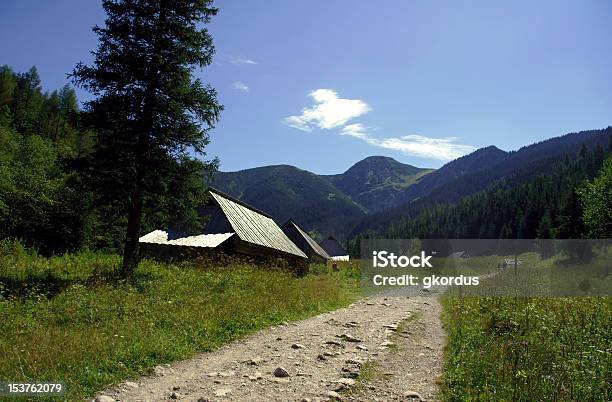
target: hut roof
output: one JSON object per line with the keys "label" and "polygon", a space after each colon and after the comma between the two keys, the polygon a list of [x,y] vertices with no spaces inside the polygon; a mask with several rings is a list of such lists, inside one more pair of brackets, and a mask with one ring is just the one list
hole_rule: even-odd
{"label": "hut roof", "polygon": [[331,257],[342,256],[348,255],[348,253],[344,250],[340,244],[333,236],[329,236],[328,238],[324,240],[319,244]]}
{"label": "hut roof", "polygon": [[237,199],[211,187],[209,190],[213,200],[221,209],[237,236],[243,241],[255,244],[277,250],[300,257],[307,258],[306,254],[299,249],[286,235],[268,214],[253,207]]}
{"label": "hut roof", "polygon": [[292,241],[306,253],[306,254],[315,253],[325,259],[331,259],[330,255],[313,239],[295,222],[290,218],[284,225],[283,223],[282,229]]}
{"label": "hut roof", "polygon": [[147,243],[162,244],[183,246],[196,247],[204,247],[213,248],[218,246],[234,235],[235,233],[204,234],[185,237],[181,237],[169,240],[168,232],[160,230],[156,230],[143,236],[138,240],[142,243]]}

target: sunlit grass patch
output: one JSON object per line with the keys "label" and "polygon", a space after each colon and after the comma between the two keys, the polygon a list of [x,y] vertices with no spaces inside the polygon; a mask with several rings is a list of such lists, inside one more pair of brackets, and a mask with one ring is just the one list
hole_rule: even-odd
{"label": "sunlit grass patch", "polygon": [[612,300],[606,297],[576,298],[451,297],[443,300],[443,319],[448,338],[443,386],[443,395],[446,400],[555,400],[606,401],[612,399],[612,388],[610,380],[612,372]]}
{"label": "sunlit grass patch", "polygon": [[358,280],[345,271],[315,273],[300,278],[288,271],[272,267],[260,267],[238,261],[223,267],[204,267],[188,263],[176,265],[143,260],[130,280],[116,280],[113,275],[121,262],[118,256],[85,252],[72,255],[44,258],[14,245],[3,246],[0,264],[0,381],[63,381],[67,386],[66,398],[73,400],[88,396],[110,384],[147,373],[156,365],[186,358],[198,352],[211,350],[236,338],[273,324],[298,319],[347,305],[355,299]]}

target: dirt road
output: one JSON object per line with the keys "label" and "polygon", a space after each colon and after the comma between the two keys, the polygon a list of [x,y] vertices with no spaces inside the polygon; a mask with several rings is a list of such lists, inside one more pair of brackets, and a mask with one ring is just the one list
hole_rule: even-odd
{"label": "dirt road", "polygon": [[157,366],[154,375],[107,390],[97,397],[97,401],[157,401],[164,400],[207,401],[315,401],[329,400],[382,401],[436,400],[437,382],[441,370],[444,335],[439,319],[440,307],[435,297],[400,297],[363,299],[343,309],[299,321],[270,328],[230,344],[217,350],[167,367]]}

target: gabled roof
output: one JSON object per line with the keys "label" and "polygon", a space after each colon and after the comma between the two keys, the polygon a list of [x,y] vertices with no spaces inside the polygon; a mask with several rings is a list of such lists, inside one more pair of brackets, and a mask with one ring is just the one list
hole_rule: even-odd
{"label": "gabled roof", "polygon": [[156,230],[140,237],[139,242],[144,243],[162,244],[183,246],[196,247],[204,247],[213,248],[218,246],[234,235],[234,233],[204,234],[178,238],[170,240],[168,240],[168,232],[160,230]]}
{"label": "gabled roof", "polygon": [[348,255],[348,253],[344,250],[340,244],[333,236],[329,236],[328,238],[324,240],[319,244],[331,257],[342,256]]}
{"label": "gabled roof", "polygon": [[299,249],[285,234],[269,215],[233,197],[213,188],[209,188],[211,196],[214,201],[221,209],[237,236],[243,241],[277,250],[290,254],[302,257],[307,258],[306,254]]}
{"label": "gabled roof", "polygon": [[[313,252],[325,259],[329,259],[331,258],[325,250],[313,239],[295,222],[290,218],[282,227],[283,231],[287,234],[290,239],[307,254],[310,252]],[[292,233],[300,237],[299,239],[293,238]],[[309,250],[304,249],[304,247],[308,247]]]}

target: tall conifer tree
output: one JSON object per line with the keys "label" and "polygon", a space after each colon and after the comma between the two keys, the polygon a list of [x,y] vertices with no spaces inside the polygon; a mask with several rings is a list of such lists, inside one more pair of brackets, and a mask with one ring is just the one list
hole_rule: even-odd
{"label": "tall conifer tree", "polygon": [[192,76],[196,67],[203,68],[212,62],[214,49],[211,36],[204,25],[218,12],[210,0],[103,0],[103,7],[107,15],[104,27],[93,27],[100,43],[94,54],[93,66],[78,63],[71,75],[75,83],[92,92],[97,97],[86,105],[93,125],[98,133],[98,143],[92,159],[91,179],[101,193],[121,203],[127,223],[123,260],[123,272],[129,275],[137,264],[139,256],[138,241],[143,223],[143,212],[149,204],[170,205],[174,208],[189,210],[202,187],[196,184],[195,175],[213,167],[211,163],[203,164],[190,158],[190,152],[203,154],[208,141],[208,132],[218,120],[222,107],[217,100],[216,91]]}

